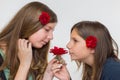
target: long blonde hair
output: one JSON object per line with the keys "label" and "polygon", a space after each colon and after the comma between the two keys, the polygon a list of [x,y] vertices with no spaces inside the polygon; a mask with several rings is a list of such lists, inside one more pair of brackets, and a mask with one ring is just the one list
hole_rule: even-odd
{"label": "long blonde hair", "polygon": [[[55,13],[47,6],[44,4],[40,2],[30,2],[21,9],[14,17],[9,23],[3,30],[0,34],[0,48],[4,48],[3,43],[7,44],[5,46],[6,50],[5,57],[5,59],[1,67],[0,66],[0,70],[2,70],[6,67],[8,67],[10,70],[10,79],[13,80],[18,69],[20,63],[17,56],[18,51],[18,47],[17,42],[19,38],[26,39],[34,33],[43,27],[39,20],[39,16],[43,10],[44,11],[47,12],[50,16],[50,22],[57,22],[57,17]],[[30,74],[32,74],[35,80],[42,79],[43,75],[47,65],[47,57],[49,46],[50,41],[49,43],[42,47],[43,48],[38,49],[33,47],[33,58],[31,66],[29,73]]]}

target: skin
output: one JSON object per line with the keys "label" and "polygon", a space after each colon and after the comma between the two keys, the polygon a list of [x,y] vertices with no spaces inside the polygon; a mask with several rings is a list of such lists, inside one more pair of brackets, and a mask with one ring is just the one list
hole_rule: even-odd
{"label": "skin", "polygon": [[[78,34],[76,30],[74,28],[70,36],[70,40],[67,45],[67,47],[69,50],[70,55],[72,60],[78,60],[83,62],[91,66],[94,64],[94,49],[88,48],[86,46],[86,41],[79,35]],[[55,63],[52,68],[54,69],[52,69],[54,74],[58,79],[63,80],[70,80],[70,76],[68,71],[65,65],[61,65],[63,66],[59,68],[60,64],[56,63]]]}
{"label": "skin", "polygon": [[52,66],[56,61],[56,59],[52,59],[48,64],[48,65],[44,74],[43,80],[53,80],[54,74],[52,71]]}
{"label": "skin", "polygon": [[[26,77],[28,73],[31,63],[32,59],[32,46],[36,48],[41,48],[47,43],[51,40],[53,39],[53,32],[56,25],[56,23],[49,23],[47,24],[42,28],[33,34],[28,38],[28,40],[23,39],[19,39],[18,42],[18,47],[19,51],[18,53],[18,57],[20,61],[20,65],[18,69],[17,73],[14,80],[26,80]],[[48,73],[49,71],[49,66],[48,69],[47,68],[45,73],[48,74],[50,73]],[[54,61],[51,61],[49,64],[50,67],[51,65]],[[51,76],[53,75],[52,73]],[[46,77],[45,75],[44,77]]]}
{"label": "skin", "polygon": [[67,69],[65,64],[61,64],[57,63],[56,65],[56,63],[52,65],[52,70],[54,74],[55,77],[61,80],[70,80],[70,75]]}

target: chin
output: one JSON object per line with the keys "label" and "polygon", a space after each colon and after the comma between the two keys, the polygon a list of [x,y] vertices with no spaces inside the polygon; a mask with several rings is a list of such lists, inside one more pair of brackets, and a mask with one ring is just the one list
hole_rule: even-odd
{"label": "chin", "polygon": [[75,61],[77,59],[71,58],[71,61]]}
{"label": "chin", "polygon": [[45,45],[34,45],[33,47],[37,48],[41,48]]}

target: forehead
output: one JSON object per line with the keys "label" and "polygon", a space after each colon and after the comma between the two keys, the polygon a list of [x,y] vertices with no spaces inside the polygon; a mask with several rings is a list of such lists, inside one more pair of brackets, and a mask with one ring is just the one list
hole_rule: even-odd
{"label": "forehead", "polygon": [[78,34],[77,30],[73,29],[71,33],[71,37],[82,37]]}
{"label": "forehead", "polygon": [[84,38],[78,34],[79,33],[75,30],[74,29],[71,33],[70,37],[72,38],[70,39],[76,39],[80,41],[82,41],[80,40],[84,41]]}
{"label": "forehead", "polygon": [[71,33],[71,36],[79,36],[77,30],[73,29]]}
{"label": "forehead", "polygon": [[53,29],[56,25],[56,23],[48,23],[48,25],[47,23],[45,27]]}

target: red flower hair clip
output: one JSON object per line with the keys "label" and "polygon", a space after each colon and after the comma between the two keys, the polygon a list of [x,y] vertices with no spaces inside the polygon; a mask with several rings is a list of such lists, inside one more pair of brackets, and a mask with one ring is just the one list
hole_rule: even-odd
{"label": "red flower hair clip", "polygon": [[47,25],[45,24],[49,23],[50,19],[50,15],[46,12],[43,11],[39,17],[39,21],[40,21],[42,25]]}
{"label": "red flower hair clip", "polygon": [[95,48],[97,44],[97,41],[96,37],[92,36],[88,36],[86,39],[86,46],[89,48]]}

